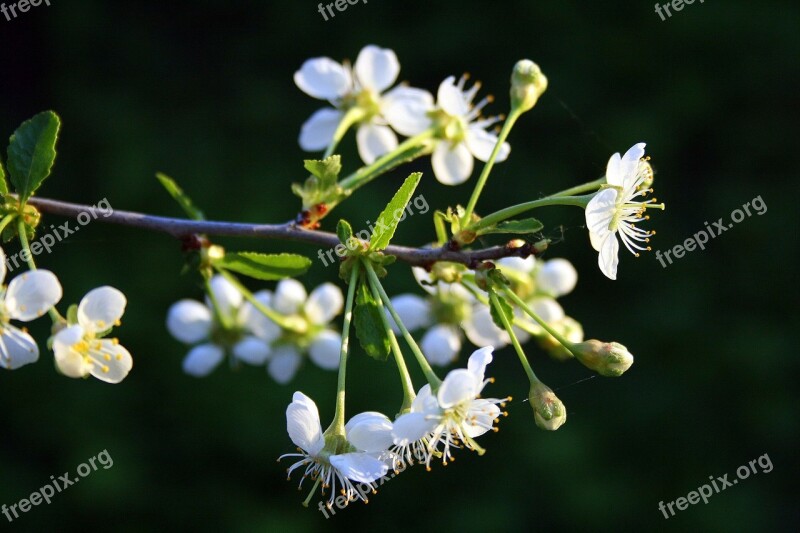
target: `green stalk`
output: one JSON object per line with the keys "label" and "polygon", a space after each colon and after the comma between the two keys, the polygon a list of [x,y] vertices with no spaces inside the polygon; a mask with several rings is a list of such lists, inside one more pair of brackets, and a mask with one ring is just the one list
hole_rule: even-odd
{"label": "green stalk", "polygon": [[[32,272],[37,270],[30,247],[27,235],[24,221],[21,218],[18,223],[18,232],[22,248],[25,253],[21,254],[26,258],[26,262]],[[53,305],[48,311],[48,314],[54,324],[62,322],[66,324],[66,321],[55,308]],[[17,215],[7,215],[0,224],[0,233],[4,227],[10,222],[9,217],[13,217]]]}
{"label": "green stalk", "polygon": [[518,296],[507,285],[503,285],[504,292],[514,303],[534,320],[544,329],[564,346],[568,350],[574,354],[572,343],[566,339],[542,319]]}
{"label": "green stalk", "polygon": [[489,159],[485,164],[481,174],[476,184],[462,220],[462,226],[468,226],[475,208],[475,207],[485,185],[501,148],[516,121],[524,113],[518,107],[511,110],[498,137],[498,140],[493,150]]}
{"label": "green stalk", "polygon": [[345,398],[346,370],[347,360],[349,353],[349,338],[353,307],[359,272],[359,266],[357,263],[353,268],[350,276],[345,307],[342,334],[342,341],[338,374],[336,408],[334,418],[328,431],[332,431],[334,434],[345,436]]}
{"label": "green stalk", "polygon": [[601,186],[606,183],[606,177],[604,176],[599,179],[576,186],[556,193],[547,197],[566,196],[572,196],[587,192],[595,191]]}
{"label": "green stalk", "polygon": [[8,224],[12,222],[17,215],[16,213],[12,213],[5,216],[0,223],[0,234],[1,234]]}
{"label": "green stalk", "polygon": [[[294,321],[278,312],[264,305],[232,274],[226,270],[221,268],[217,271],[230,282],[243,296],[247,301],[253,305],[256,309],[283,329],[299,333],[305,333],[305,324]],[[223,317],[219,307],[210,288],[210,284],[208,279],[206,279],[206,287],[213,305],[219,313],[218,317],[225,327],[232,327],[227,317]]]}
{"label": "green stalk", "polygon": [[493,213],[481,219],[472,225],[464,228],[464,231],[470,231],[479,232],[479,230],[493,226],[505,220],[523,213],[540,207],[562,205],[581,207],[585,209],[594,194],[582,196],[557,196],[547,197],[536,200],[515,205]]}
{"label": "green stalk", "polygon": [[331,156],[344,136],[351,126],[365,117],[366,113],[359,107],[354,107],[347,111],[340,121],[335,131],[331,142],[323,155],[323,160]]}
{"label": "green stalk", "polygon": [[407,329],[392,304],[371,264],[365,261],[364,265],[367,271],[368,278],[374,290],[377,291],[384,305],[389,311],[409,346],[432,389],[435,392],[441,384],[441,381],[432,369],[430,365],[419,347],[413,337]]}
{"label": "green stalk", "polygon": [[493,290],[489,292],[490,301],[511,339],[513,345],[523,367],[531,383],[532,384],[539,381],[534,372],[520,344],[511,324],[506,315],[503,311],[499,302],[498,297]]}

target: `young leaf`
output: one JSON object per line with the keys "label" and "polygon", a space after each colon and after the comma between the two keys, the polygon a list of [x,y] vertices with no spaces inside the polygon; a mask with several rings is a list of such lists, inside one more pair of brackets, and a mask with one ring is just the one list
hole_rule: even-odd
{"label": "young leaf", "polygon": [[156,176],[160,183],[191,219],[198,220],[204,220],[204,215],[202,211],[195,206],[190,198],[184,192],[172,178],[162,173],[157,173]]}
{"label": "young leaf", "polygon": [[1,160],[0,163],[0,197],[3,197],[8,194],[8,186],[4,169]]}
{"label": "young leaf", "polygon": [[342,219],[337,223],[337,235],[341,243],[346,245],[348,240],[353,236],[353,232],[352,227],[346,220]]}
{"label": "young leaf", "polygon": [[493,234],[530,234],[540,232],[544,226],[539,220],[532,218],[527,219],[503,221],[494,227],[483,229],[478,232],[480,235]]}
{"label": "young leaf", "polygon": [[366,281],[360,281],[356,296],[356,305],[354,311],[354,324],[357,336],[362,347],[369,356],[379,361],[386,361],[388,357],[390,348],[389,339],[380,315],[381,310],[368,287]]}
{"label": "young leaf", "polygon": [[284,253],[280,254],[266,254],[251,252],[227,252],[224,257],[213,262],[214,266],[228,270],[256,279],[267,281],[299,276],[305,273],[311,265],[311,260],[301,255]]}
{"label": "young leaf", "polygon": [[375,230],[370,240],[369,250],[383,250],[389,245],[392,238],[401,219],[405,215],[404,211],[414,192],[421,178],[422,173],[413,173],[408,177],[378,218],[375,226]]}
{"label": "young leaf", "polygon": [[490,306],[490,310],[493,321],[501,330],[505,331],[505,326],[502,320],[500,313],[502,313],[511,325],[514,319],[513,309],[509,303],[500,294],[496,294],[500,309],[493,305]]}
{"label": "young leaf", "polygon": [[342,168],[341,163],[341,159],[339,155],[334,155],[322,160],[304,160],[304,166],[309,172],[320,180],[321,189],[326,189],[334,186],[337,182],[339,174]]}
{"label": "young leaf", "polygon": [[60,125],[60,119],[54,112],[48,111],[39,114],[22,124],[14,133],[10,139],[7,164],[11,182],[23,203],[35,192],[50,173],[56,157],[55,147],[57,142]]}

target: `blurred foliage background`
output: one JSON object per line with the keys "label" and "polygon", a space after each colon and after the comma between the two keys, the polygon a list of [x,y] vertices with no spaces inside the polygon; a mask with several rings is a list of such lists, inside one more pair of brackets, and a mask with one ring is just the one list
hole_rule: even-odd
{"label": "blurred foliage background", "polygon": [[[284,411],[294,390],[304,390],[319,403],[324,424],[332,415],[335,377],[308,364],[290,386],[276,386],[260,368],[220,369],[205,380],[186,377],[179,368],[186,349],[164,331],[165,310],[178,298],[202,296],[194,278],[180,275],[182,257],[178,243],[164,236],[94,223],[39,260],[61,276],[67,305],[101,283],[117,286],[130,298],[120,338],[135,356],[135,369],[121,386],[64,378],[53,371],[50,353],[20,371],[0,373],[0,503],[12,504],[106,448],[115,465],[92,475],[3,528],[22,531],[149,530],[300,531],[339,529],[502,531],[541,529],[789,530],[797,528],[797,354],[798,298],[794,261],[797,256],[797,128],[800,7],[793,1],[693,3],[662,23],[649,2],[442,1],[421,3],[378,0],[352,6],[325,23],[314,2],[176,1],[153,3],[76,0],[34,8],[9,22],[0,17],[0,128],[5,136],[38,111],[54,108],[64,120],[56,169],[40,195],[91,204],[106,197],[114,208],[181,216],[154,178],[156,170],[173,175],[212,218],[269,223],[292,218],[298,207],[288,185],[305,177],[296,140],[301,124],[320,104],[299,92],[291,75],[308,57],[354,58],[365,43],[393,48],[401,59],[401,79],[434,92],[443,77],[468,71],[498,98],[489,112],[506,112],[510,67],[523,56],[536,60],[550,79],[550,90],[511,134],[512,158],[497,167],[478,208],[485,212],[601,176],[609,155],[645,139],[656,170],[656,193],[669,209],[652,217],[655,249],[667,250],[760,194],[769,212],[750,218],[664,270],[652,254],[635,259],[623,251],[617,283],[600,274],[578,209],[542,210],[546,235],[558,241],[547,255],[569,257],[581,272],[578,289],[562,301],[568,313],[581,321],[589,337],[624,342],[636,356],[636,365],[621,379],[595,379],[578,363],[556,364],[530,344],[532,364],[568,406],[569,422],[553,435],[536,429],[526,398],[526,380],[511,350],[497,353],[492,394],[516,396],[499,433],[485,436],[486,456],[462,452],[453,466],[410,470],[363,505],[354,505],[330,518],[300,506],[303,496],[274,459],[293,447],[285,431]],[[400,399],[394,367],[371,361],[358,350],[349,373],[349,413],[372,409],[393,413]],[[665,521],[656,505],[672,500],[766,453],[775,467]],[[405,168],[372,184],[336,212],[357,225],[374,218],[410,169]],[[467,201],[473,182],[450,189],[432,179],[428,161],[412,166],[428,173],[419,190],[435,208]],[[430,215],[410,217],[398,233],[397,242],[422,245],[433,238]],[[392,293],[415,289],[409,270],[396,266],[387,286]],[[268,251],[288,249],[275,243],[222,240],[223,245]],[[317,262],[303,281],[308,287],[337,275]],[[343,144],[346,168],[357,165],[352,136]],[[47,324],[43,320],[31,326],[38,339],[47,338]],[[313,256],[313,248],[287,246]]]}

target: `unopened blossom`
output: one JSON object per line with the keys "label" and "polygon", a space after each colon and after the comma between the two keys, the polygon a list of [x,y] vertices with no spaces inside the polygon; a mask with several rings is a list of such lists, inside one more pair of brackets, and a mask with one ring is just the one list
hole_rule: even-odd
{"label": "unopened blossom", "polygon": [[37,343],[26,331],[10,323],[11,319],[23,322],[29,322],[48,312],[62,297],[63,291],[58,279],[51,271],[39,270],[26,272],[14,278],[7,287],[2,286],[7,273],[4,251],[0,248],[0,368],[13,370],[38,360],[39,350]]}
{"label": "unopened blossom", "polygon": [[356,484],[364,483],[375,489],[374,483],[388,472],[388,466],[381,458],[391,444],[390,428],[391,424],[385,415],[373,412],[362,413],[352,418],[345,427],[345,435],[326,435],[322,430],[318,409],[313,400],[301,392],[295,392],[291,403],[286,410],[287,430],[292,441],[298,448],[298,453],[283,454],[279,459],[291,457],[299,459],[287,469],[288,479],[295,470],[302,471],[300,488],[308,477],[314,484],[309,499],[320,484],[322,494],[329,494],[327,504],[330,509],[338,493],[344,495],[348,503],[362,498],[366,503],[365,495],[356,489]]}
{"label": "unopened blossom", "polygon": [[58,332],[53,339],[53,347],[57,367],[66,376],[76,378],[91,375],[102,381],[110,383],[119,383],[127,376],[133,365],[131,354],[114,338],[104,338],[115,326],[119,326],[126,307],[127,301],[123,293],[112,287],[104,286],[92,290],[83,297],[79,304],[77,312],[77,323],[68,326]]}
{"label": "unopened blossom", "polygon": [[618,236],[629,252],[639,257],[638,251],[651,250],[646,244],[655,232],[642,230],[635,225],[650,218],[643,213],[649,208],[665,209],[663,204],[656,204],[656,198],[643,200],[652,190],[643,186],[652,180],[652,168],[645,158],[645,143],[639,143],[630,148],[623,157],[617,152],[611,157],[607,166],[606,176],[607,184],[589,202],[584,212],[592,246],[599,253],[598,263],[601,270],[609,279],[616,279],[617,272],[619,245]]}
{"label": "unopened blossom", "polygon": [[353,67],[348,64],[341,64],[327,57],[308,59],[294,75],[295,84],[305,93],[315,98],[328,101],[334,107],[324,107],[315,112],[302,126],[299,141],[301,148],[307,151],[320,151],[326,149],[333,140],[334,134],[345,113],[355,108],[362,113],[357,130],[358,153],[367,165],[399,146],[395,131],[406,136],[420,129],[419,124],[425,120],[424,111],[432,106],[434,98],[426,91],[401,85],[387,92],[397,79],[400,69],[398,59],[392,50],[369,45],[361,50]]}

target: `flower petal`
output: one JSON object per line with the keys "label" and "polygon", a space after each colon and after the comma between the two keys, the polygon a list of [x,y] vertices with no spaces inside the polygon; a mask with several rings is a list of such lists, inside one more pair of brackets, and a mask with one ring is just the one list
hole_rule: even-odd
{"label": "flower petal", "polygon": [[619,153],[616,153],[611,156],[607,165],[606,174],[606,182],[610,185],[622,187],[623,181],[623,177],[620,166],[621,162],[621,157]]}
{"label": "flower petal", "polygon": [[402,135],[410,137],[421,133],[431,126],[432,122],[428,114],[435,106],[433,96],[427,91],[420,89],[403,86],[398,86],[383,96],[381,103],[381,114],[391,127]]}
{"label": "flower petal", "polygon": [[472,154],[462,142],[454,146],[450,143],[446,141],[441,141],[437,145],[433,152],[431,161],[436,178],[440,183],[447,185],[457,185],[466,181],[471,176],[474,165],[474,160]]}
{"label": "flower petal", "polygon": [[318,410],[315,403],[308,397],[299,391],[294,394],[292,403],[286,409],[287,431],[293,443],[313,456],[318,454],[324,446],[324,440],[320,423]]}
{"label": "flower petal", "polygon": [[83,297],[78,308],[78,322],[86,329],[92,332],[104,331],[118,324],[125,310],[127,302],[125,295],[121,291],[109,286],[104,286],[92,290]]}
{"label": "flower petal", "polygon": [[589,202],[585,211],[585,216],[587,227],[590,232],[596,233],[602,240],[606,234],[610,232],[609,226],[615,213],[617,196],[618,194],[617,189],[610,188],[602,190],[593,197]]}
{"label": "flower petal", "polygon": [[459,368],[449,372],[439,389],[437,395],[438,402],[442,409],[448,409],[462,402],[473,399],[476,397],[480,390],[475,378],[475,374],[467,369]]}
{"label": "flower petal", "polygon": [[441,283],[431,283],[431,277],[430,273],[425,269],[421,267],[412,267],[411,269],[414,277],[421,288],[426,292],[430,294],[437,294],[437,285],[441,285]]}
{"label": "flower petal", "polygon": [[238,359],[248,364],[256,366],[263,365],[268,360],[270,353],[269,345],[263,340],[254,336],[248,336],[243,339],[234,345],[232,351],[234,356]]}
{"label": "flower petal", "polygon": [[133,361],[130,353],[122,346],[108,339],[103,339],[94,342],[99,342],[101,346],[100,351],[106,355],[104,361],[100,362],[96,362],[90,366],[89,371],[96,378],[105,382],[115,384],[120,382],[126,378],[133,366]]}
{"label": "flower petal", "polygon": [[330,463],[345,477],[353,481],[360,483],[370,483],[380,478],[386,474],[388,470],[388,465],[376,458],[366,453],[358,453],[356,452],[329,456]]}
{"label": "flower petal", "polygon": [[484,434],[492,428],[494,420],[498,418],[501,412],[498,406],[488,400],[480,399],[475,399],[471,404],[466,418],[461,427],[469,438],[475,438]]}
{"label": "flower petal", "polygon": [[610,279],[615,280],[617,275],[619,243],[614,233],[610,233],[609,232],[601,246],[598,257],[598,264],[602,272]]}
{"label": "flower petal", "polygon": [[380,453],[385,451],[392,446],[393,442],[392,431],[392,424],[388,417],[380,413],[374,412],[365,412],[355,416],[349,421],[345,427],[346,435],[348,441],[359,450],[371,453]]}
{"label": "flower petal", "polygon": [[300,355],[294,346],[282,346],[274,350],[267,369],[271,377],[279,384],[286,384],[291,381],[299,368],[302,360]]}
{"label": "flower petal", "polygon": [[177,340],[186,344],[193,344],[208,338],[211,329],[212,319],[211,312],[208,307],[197,301],[188,299],[184,299],[177,302],[171,306],[167,314],[166,326],[171,335]]}
{"label": "flower petal", "polygon": [[304,308],[305,314],[311,323],[318,325],[326,325],[342,312],[344,304],[344,298],[340,288],[332,283],[324,283],[313,290],[305,303]]}
{"label": "flower petal", "polygon": [[411,411],[427,414],[434,414],[440,411],[438,400],[433,396],[430,385],[426,383],[418,392],[416,397],[412,403]]}
{"label": "flower petal", "polygon": [[[474,157],[480,161],[487,162],[499,139],[494,133],[488,132],[477,126],[471,126],[468,130],[465,136],[465,142],[467,147]],[[501,162],[506,160],[510,154],[511,149],[508,143],[504,142],[499,151],[495,162]]]}
{"label": "flower petal", "polygon": [[419,344],[427,360],[432,364],[442,366],[448,365],[456,359],[461,349],[461,336],[456,328],[450,325],[440,325],[433,326],[424,336]]}
{"label": "flower petal", "polygon": [[361,158],[366,164],[370,164],[383,155],[388,153],[395,149],[398,145],[397,137],[393,131],[387,126],[379,125],[371,123],[365,123],[360,126],[357,131],[357,139],[358,151]]}
{"label": "flower petal", "polygon": [[[391,304],[399,316],[401,321],[408,330],[412,331],[429,326],[432,322],[430,303],[426,299],[414,294],[402,294],[391,298]],[[400,330],[391,314],[386,310],[390,325],[395,333],[400,333]]]}
{"label": "flower petal", "polygon": [[495,261],[496,265],[502,269],[506,268],[527,274],[533,271],[537,265],[534,256],[530,256],[524,259],[520,257],[505,257]]}
{"label": "flower petal", "polygon": [[37,361],[39,357],[39,351],[37,343],[32,336],[10,324],[4,325],[0,334],[0,368],[4,368],[10,370],[15,370],[27,364],[33,363]]}
{"label": "flower petal", "polygon": [[646,144],[644,143],[638,143],[633,146],[623,155],[619,164],[619,173],[622,179],[619,185],[626,191],[630,189],[635,183],[638,171],[639,163],[640,159],[644,157]]}
{"label": "flower petal", "polygon": [[342,118],[343,113],[332,108],[321,108],[312,114],[310,118],[303,123],[298,141],[300,146],[304,151],[313,152],[325,150],[331,144],[336,130]]}
{"label": "flower petal", "polygon": [[500,328],[493,322],[489,308],[481,304],[476,304],[473,308],[471,315],[460,324],[470,342],[477,346],[493,346],[498,349],[510,344],[510,338],[507,332]]}
{"label": "flower petal", "polygon": [[275,292],[272,298],[272,307],[279,313],[286,315],[293,315],[299,313],[301,307],[307,299],[307,293],[304,287],[299,281],[290,278],[282,280],[277,284]]}
{"label": "flower petal", "polygon": [[76,378],[83,377],[89,374],[89,369],[84,357],[72,347],[83,340],[85,333],[84,328],[79,325],[74,325],[63,329],[54,336],[53,343],[53,349],[55,357],[55,363],[60,372],[69,377]]}
{"label": "flower petal", "polygon": [[436,419],[420,412],[412,412],[401,415],[394,421],[392,431],[394,445],[405,446],[414,442],[418,441],[433,431],[438,423]]}
{"label": "flower petal", "polygon": [[470,111],[469,104],[464,96],[464,93],[457,87],[454,76],[449,76],[440,84],[437,94],[437,105],[446,113],[454,117],[462,117],[467,115]]}
{"label": "flower petal", "polygon": [[[240,291],[229,281],[221,275],[214,275],[210,281],[210,287],[221,313],[233,318],[238,314],[238,310],[241,306],[243,301],[243,297]],[[207,306],[211,309],[213,308],[210,299],[207,295],[206,300]]]}
{"label": "flower petal", "polygon": [[481,387],[485,378],[485,370],[489,363],[491,363],[493,359],[492,353],[494,349],[492,346],[487,346],[477,350],[469,357],[467,370],[472,373],[478,386]]}
{"label": "flower petal", "polygon": [[390,49],[383,49],[373,45],[368,45],[361,50],[354,65],[355,75],[361,87],[380,93],[389,88],[396,80],[399,74],[400,69],[400,65],[395,53]]}
{"label": "flower petal", "polygon": [[35,319],[48,312],[50,308],[61,300],[63,290],[57,278],[52,272],[45,270],[37,270],[23,273],[12,280],[9,284],[5,299],[5,305],[8,315],[14,319],[27,322]]}
{"label": "flower petal", "polygon": [[306,60],[301,67],[294,75],[295,84],[305,93],[317,99],[332,100],[345,95],[352,86],[351,77],[347,70],[340,64],[328,57],[320,57]]}
{"label": "flower petal", "polygon": [[195,377],[204,377],[210,374],[222,361],[224,357],[224,350],[215,344],[207,343],[192,348],[183,361],[183,370],[185,373]]}
{"label": "flower petal", "polygon": [[[265,342],[270,343],[276,340],[281,336],[282,332],[281,328],[259,310],[251,302],[246,301],[241,308],[239,318],[241,324],[251,333]],[[265,290],[256,292],[253,296],[256,300],[265,307],[272,308],[272,292]]]}
{"label": "flower petal", "polygon": [[309,358],[318,366],[327,370],[335,370],[339,367],[342,339],[340,333],[328,330],[324,330],[313,340],[309,347]]}
{"label": "flower petal", "polygon": [[570,293],[575,287],[577,283],[578,274],[575,268],[570,261],[562,258],[556,258],[543,263],[536,273],[536,290],[549,294],[554,297],[559,297]]}
{"label": "flower petal", "polygon": [[0,286],[4,283],[7,273],[6,255],[3,249],[0,246]]}

